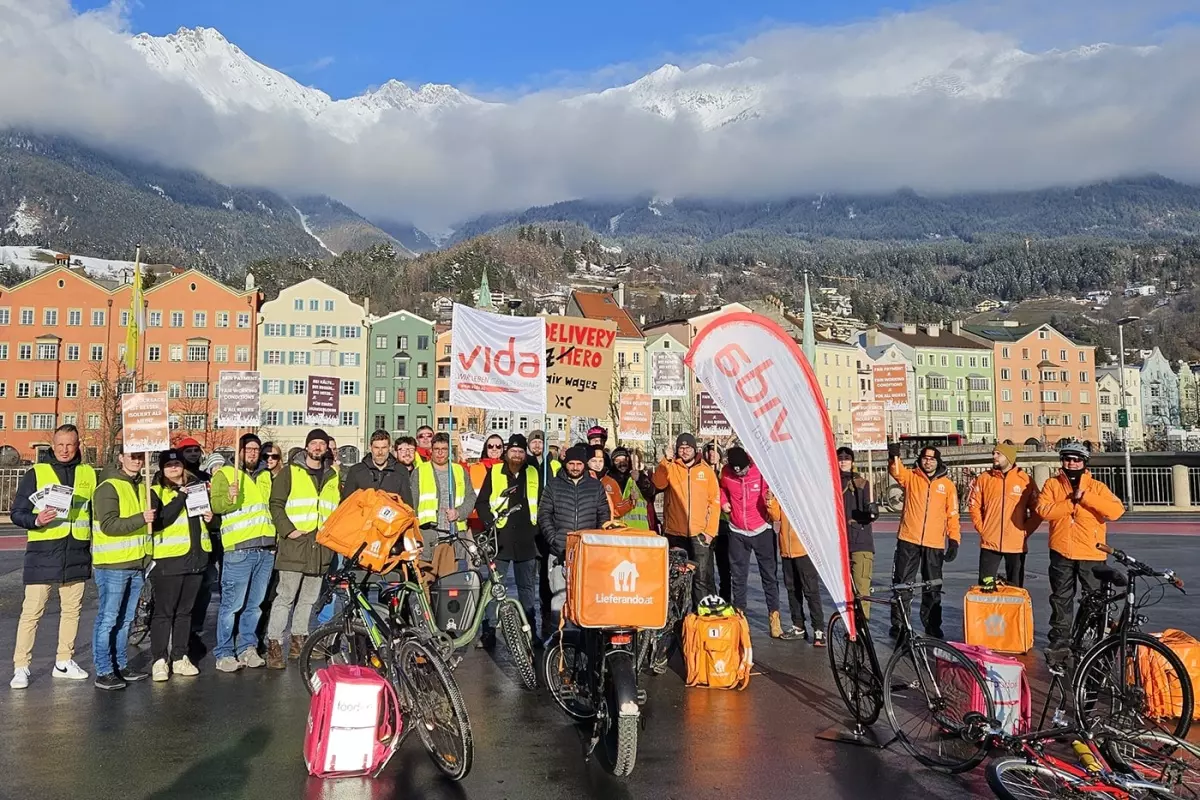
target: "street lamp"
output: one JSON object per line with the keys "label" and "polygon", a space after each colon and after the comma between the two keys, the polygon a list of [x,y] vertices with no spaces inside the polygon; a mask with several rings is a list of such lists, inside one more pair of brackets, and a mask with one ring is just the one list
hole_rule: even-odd
{"label": "street lamp", "polygon": [[1119,421],[1123,418],[1126,424],[1121,428],[1124,454],[1125,477],[1128,505],[1131,510],[1134,504],[1131,461],[1128,437],[1128,413],[1126,406],[1125,355],[1123,336],[1123,329],[1125,325],[1141,320],[1139,316],[1127,316],[1118,320],[1120,385],[1121,400],[1119,414]]}
{"label": "street lamp", "polygon": [[[407,365],[411,360],[410,354],[404,350],[400,350],[394,354],[393,358],[396,363],[396,370],[395,379],[403,381],[406,413],[405,414],[405,428],[397,433],[407,433],[410,425],[411,401],[409,397],[409,387],[407,371]],[[404,369],[404,374],[401,375],[401,364],[406,365]]]}

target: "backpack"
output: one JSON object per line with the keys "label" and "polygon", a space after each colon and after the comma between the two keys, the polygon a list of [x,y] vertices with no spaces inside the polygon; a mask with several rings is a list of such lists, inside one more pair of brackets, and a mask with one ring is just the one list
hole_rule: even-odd
{"label": "backpack", "polygon": [[683,652],[687,669],[686,682],[688,686],[741,690],[748,686],[753,663],[749,627],[744,614],[718,598],[708,596],[699,604],[697,612],[688,615],[683,622]]}
{"label": "backpack", "polygon": [[359,555],[359,565],[364,569],[383,574],[394,570],[400,562],[415,559],[421,554],[422,538],[412,509],[406,505],[400,496],[372,488],[356,490],[341,503],[325,522],[316,536],[317,543],[347,558]]}
{"label": "backpack", "polygon": [[360,666],[335,665],[318,670],[314,678],[315,688],[311,700],[304,744],[304,755],[310,776],[327,777],[377,775],[388,762],[401,741],[402,721],[399,703],[391,684],[375,671]]}

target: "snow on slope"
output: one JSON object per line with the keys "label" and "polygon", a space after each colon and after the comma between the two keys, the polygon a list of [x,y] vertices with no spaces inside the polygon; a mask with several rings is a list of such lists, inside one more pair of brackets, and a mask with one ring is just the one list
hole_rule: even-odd
{"label": "snow on slope", "polygon": [[9,219],[9,223],[4,229],[4,233],[10,233],[20,237],[36,235],[42,228],[40,219],[32,212],[26,198],[22,197],[17,207]]}
{"label": "snow on slope", "polygon": [[[35,247],[11,246],[0,246],[0,265],[17,267],[39,273],[54,266],[54,256],[60,251]],[[82,265],[86,274],[93,278],[111,280],[120,280],[122,271],[134,268],[134,262],[102,259],[84,256],[71,255],[71,265],[75,268],[77,260]]]}
{"label": "snow on slope", "polygon": [[338,254],[329,248],[321,238],[315,234],[308,224],[306,215],[302,213],[299,209],[293,206],[293,210],[295,210],[299,218],[303,230],[313,239],[317,242],[317,244],[332,255],[336,257]]}

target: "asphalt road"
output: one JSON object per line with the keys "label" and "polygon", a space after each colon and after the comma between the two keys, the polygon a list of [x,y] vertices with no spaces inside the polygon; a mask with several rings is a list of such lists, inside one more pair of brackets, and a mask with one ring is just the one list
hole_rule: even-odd
{"label": "asphalt road", "polygon": [[[752,577],[751,610],[757,673],[744,693],[687,689],[676,672],[647,680],[649,699],[636,772],[626,780],[613,779],[596,762],[584,763],[580,735],[543,692],[522,691],[503,656],[470,651],[456,673],[471,716],[475,740],[474,770],[460,786],[442,780],[415,740],[407,742],[380,779],[324,781],[307,777],[301,755],[308,700],[297,671],[218,674],[206,658],[198,678],[132,686],[123,692],[103,693],[86,684],[50,679],[57,612],[50,608],[39,632],[32,686],[21,693],[7,689],[8,665],[0,669],[0,798],[117,798],[140,800],[195,798],[451,798],[534,800],[554,798],[728,800],[809,797],[836,800],[883,796],[900,800],[942,800],[991,796],[979,772],[953,779],[927,772],[900,752],[869,750],[815,739],[816,734],[845,722],[845,714],[830,675],[826,653],[803,643],[776,642],[767,638],[761,591]],[[1200,541],[1168,536],[1114,534],[1112,542],[1152,565],[1171,566],[1187,580],[1200,582]],[[20,598],[20,553],[0,553],[0,653],[11,653]],[[946,633],[961,637],[961,597],[975,577],[977,553],[970,539],[946,574]],[[1200,604],[1173,592],[1148,611],[1151,631],[1174,627],[1200,634]],[[1045,553],[1032,553],[1028,569],[1040,650],[1048,617]],[[90,630],[95,608],[94,589],[88,588],[77,660],[90,671]],[[879,536],[876,581],[884,583],[891,564],[891,537]],[[1025,658],[1035,683],[1035,713],[1046,679],[1036,651]],[[875,615],[873,630],[880,640],[886,632],[885,615]],[[141,650],[132,661],[143,666],[148,654]]]}

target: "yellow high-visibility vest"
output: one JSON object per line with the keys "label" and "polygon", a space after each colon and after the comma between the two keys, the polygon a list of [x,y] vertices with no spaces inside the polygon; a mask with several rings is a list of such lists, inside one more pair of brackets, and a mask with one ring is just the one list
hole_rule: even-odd
{"label": "yellow high-visibility vest", "polygon": [[[83,464],[78,464],[75,469],[72,503],[67,518],[54,520],[44,527],[34,529],[27,532],[27,540],[31,542],[55,540],[65,538],[69,535],[80,541],[88,541],[91,537],[90,503],[97,486],[97,477],[94,468]],[[37,490],[61,483],[52,466],[46,462],[34,465]]]}

